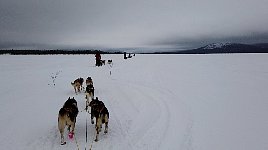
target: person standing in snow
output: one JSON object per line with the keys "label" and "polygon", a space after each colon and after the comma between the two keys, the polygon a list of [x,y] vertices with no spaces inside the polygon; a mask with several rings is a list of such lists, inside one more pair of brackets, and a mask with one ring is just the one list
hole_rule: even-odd
{"label": "person standing in snow", "polygon": [[101,64],[101,56],[99,51],[97,51],[95,55],[96,61],[96,66],[100,66]]}

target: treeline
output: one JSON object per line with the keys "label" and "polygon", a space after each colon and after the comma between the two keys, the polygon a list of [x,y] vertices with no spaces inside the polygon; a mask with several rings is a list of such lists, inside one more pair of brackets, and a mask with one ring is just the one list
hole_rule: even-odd
{"label": "treeline", "polygon": [[122,52],[112,52],[112,53],[104,51],[97,50],[0,50],[0,55],[6,54],[15,55],[56,55],[60,54],[67,55],[71,55],[88,54],[94,54],[98,51],[103,54],[122,54]]}

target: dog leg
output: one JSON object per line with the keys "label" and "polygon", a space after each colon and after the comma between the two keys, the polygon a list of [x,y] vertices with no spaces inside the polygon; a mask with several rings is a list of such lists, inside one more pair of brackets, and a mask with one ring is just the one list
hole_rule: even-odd
{"label": "dog leg", "polygon": [[86,107],[85,108],[87,112],[87,110],[89,105],[87,93],[86,94],[85,98],[86,100]]}
{"label": "dog leg", "polygon": [[105,123],[105,128],[104,132],[105,134],[108,133],[108,122]]}
{"label": "dog leg", "polygon": [[85,95],[86,103],[86,107],[87,107],[89,103],[88,102],[88,93],[86,91],[85,93],[86,97]]}
{"label": "dog leg", "polygon": [[77,91],[75,85],[74,88],[75,92],[77,95]]}
{"label": "dog leg", "polygon": [[105,128],[104,133],[108,133],[108,117],[109,116],[105,115]]}
{"label": "dog leg", "polygon": [[98,126],[99,132],[103,131],[102,130],[102,118],[103,118],[101,114],[100,118],[99,116],[97,120],[96,118],[96,123]]}
{"label": "dog leg", "polygon": [[91,114],[91,123],[94,124],[94,118]]}
{"label": "dog leg", "polygon": [[67,143],[64,141],[64,137],[62,133],[61,136],[61,145],[65,145]]}
{"label": "dog leg", "polygon": [[91,123],[94,124],[94,117],[96,117],[92,114],[94,114],[92,108],[91,109]]}
{"label": "dog leg", "polygon": [[75,125],[76,119],[75,121],[71,123],[70,128],[70,132],[74,133]]}
{"label": "dog leg", "polygon": [[98,138],[99,134],[97,130],[97,132],[95,142],[98,142]]}
{"label": "dog leg", "polygon": [[65,145],[66,143],[64,140],[64,129],[65,125],[61,122],[59,122],[59,125],[58,125],[61,137],[61,145]]}
{"label": "dog leg", "polygon": [[68,129],[69,133],[70,131],[71,125],[69,125],[67,129]]}
{"label": "dog leg", "polygon": [[69,134],[68,132],[69,139],[72,139],[74,135],[75,122],[71,122],[71,123],[68,128]]}
{"label": "dog leg", "polygon": [[103,131],[102,130],[102,123],[99,128],[99,132]]}
{"label": "dog leg", "polygon": [[86,110],[88,110],[89,105],[89,101],[87,99],[86,104]]}
{"label": "dog leg", "polygon": [[98,138],[99,136],[99,129],[100,128],[96,127],[96,133],[97,131],[95,141],[96,142],[100,139]]}
{"label": "dog leg", "polygon": [[96,121],[96,127],[95,125],[96,131],[96,137],[95,142],[99,141],[98,140],[100,129],[100,123],[99,125],[100,121],[99,120],[101,119],[97,118]]}
{"label": "dog leg", "polygon": [[64,128],[62,129],[60,129],[61,139],[61,145],[65,145],[66,143],[64,140]]}

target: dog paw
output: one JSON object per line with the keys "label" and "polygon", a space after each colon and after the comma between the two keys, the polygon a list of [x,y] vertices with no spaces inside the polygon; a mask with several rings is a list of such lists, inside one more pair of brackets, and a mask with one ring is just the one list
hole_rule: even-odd
{"label": "dog paw", "polygon": [[61,145],[65,145],[66,143],[67,142],[62,142]]}

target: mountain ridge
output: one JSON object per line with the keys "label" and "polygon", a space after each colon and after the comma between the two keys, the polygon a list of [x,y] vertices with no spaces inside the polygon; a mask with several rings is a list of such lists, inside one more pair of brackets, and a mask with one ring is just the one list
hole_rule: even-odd
{"label": "mountain ridge", "polygon": [[208,54],[227,53],[268,53],[268,43],[261,43],[251,44],[233,43],[212,43],[198,48],[187,50],[181,50],[166,52],[155,52],[158,53],[177,54]]}

